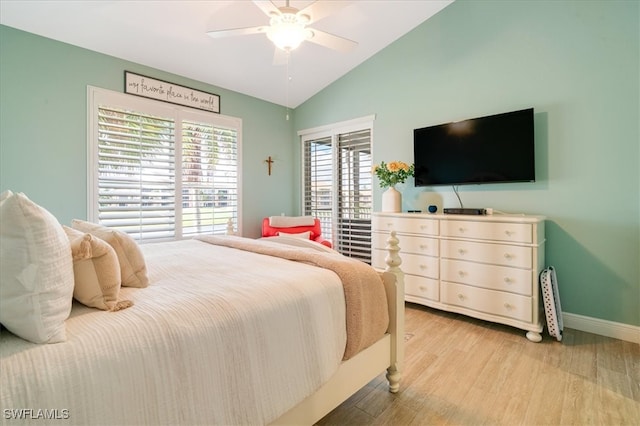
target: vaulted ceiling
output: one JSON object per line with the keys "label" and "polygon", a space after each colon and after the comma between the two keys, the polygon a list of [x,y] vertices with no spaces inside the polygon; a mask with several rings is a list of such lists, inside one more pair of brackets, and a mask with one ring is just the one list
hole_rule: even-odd
{"label": "vaulted ceiling", "polygon": [[[246,0],[226,1],[156,1],[152,0],[78,1],[40,1],[0,0],[0,23],[11,27],[183,76],[285,106],[296,107],[333,82],[450,4],[454,0],[363,0],[349,1],[319,0],[336,11],[312,23],[310,27],[358,42],[357,46],[346,54],[308,41],[291,52],[288,61],[275,53],[275,47],[264,33],[213,39],[207,35],[207,31],[268,25],[270,19],[254,2]],[[289,5],[302,10],[314,1],[292,0]],[[285,0],[273,0],[275,7],[285,6]]]}

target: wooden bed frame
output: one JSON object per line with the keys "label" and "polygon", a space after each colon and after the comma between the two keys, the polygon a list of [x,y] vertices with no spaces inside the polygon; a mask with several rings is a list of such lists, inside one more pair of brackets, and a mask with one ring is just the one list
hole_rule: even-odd
{"label": "wooden bed frame", "polygon": [[385,249],[389,252],[385,260],[387,266],[385,271],[381,273],[386,290],[389,316],[390,320],[387,332],[383,338],[347,361],[343,362],[333,377],[313,394],[270,424],[277,425],[296,424],[313,424],[323,417],[380,374],[386,369],[390,392],[394,393],[398,391],[404,356],[404,275],[400,268],[401,260],[398,254],[400,250],[395,231],[391,231]]}
{"label": "wooden bed frame", "polygon": [[[121,376],[117,375],[118,380],[110,381],[107,375],[109,368],[118,368],[124,374],[128,373],[127,367],[138,367],[145,364],[146,348],[167,348],[168,345],[155,344],[153,338],[148,341],[149,345],[136,345],[133,357],[120,360],[120,352],[104,351],[105,343],[109,339],[102,332],[91,335],[90,331],[100,329],[110,314],[97,313],[96,328],[86,328],[90,333],[78,332],[85,338],[78,340],[79,344],[74,346],[78,351],[64,350],[70,347],[61,346],[61,354],[73,353],[79,355],[73,364],[59,362],[52,371],[53,375],[31,375],[34,366],[45,366],[59,359],[55,347],[50,345],[32,348],[18,341],[17,352],[24,352],[23,357],[15,356],[7,351],[8,346],[3,339],[2,368],[2,377],[7,379],[12,391],[2,395],[0,401],[5,411],[20,412],[30,425],[36,418],[29,414],[44,410],[53,414],[64,423],[78,423],[80,418],[84,418],[86,423],[115,422],[119,418],[121,423],[151,423],[159,411],[151,404],[167,403],[174,390],[167,386],[148,395],[146,391],[158,385],[173,383],[181,376],[181,371],[172,371],[171,380],[158,380],[145,383],[147,368],[139,369],[140,374],[134,377],[129,388],[125,385],[123,392],[113,391],[121,388]],[[389,317],[389,323],[387,331],[379,340],[349,359],[341,363],[332,377],[316,391],[279,417],[271,424],[283,424],[310,425],[315,423],[386,370],[390,392],[398,393],[404,355],[404,275],[400,269],[401,260],[398,254],[400,250],[395,232],[391,231],[385,248],[387,251],[385,271],[380,271],[386,294]],[[174,359],[178,361],[196,361],[207,355],[198,350],[198,357],[183,357],[179,354],[187,352],[186,347],[176,348],[176,357],[155,357],[149,365],[154,369],[163,363],[173,366],[168,359]],[[178,423],[193,422],[193,418],[198,414],[198,406],[188,405],[184,410],[173,410],[173,420]],[[88,380],[86,389],[83,384],[84,372],[90,370],[78,367],[94,366],[98,363],[93,361],[104,361],[103,365],[108,366],[96,381]],[[65,405],[76,394],[57,392],[61,385],[82,391],[86,399],[78,398],[78,404]],[[199,403],[206,402],[207,392],[194,392],[194,398],[188,398],[183,391],[180,401],[189,404],[190,399]],[[113,398],[105,401],[131,400],[132,404],[124,409],[119,409],[111,403],[104,404],[104,396],[113,394]],[[201,316],[192,322],[184,317],[178,315],[170,317],[185,321],[185,328],[197,325],[201,321],[207,321],[207,316]],[[111,347],[124,348],[136,336],[132,335],[127,339],[119,340],[114,336]],[[185,368],[187,381],[207,365],[192,364],[195,368],[189,369]],[[131,324],[131,319],[127,320],[116,320],[115,326],[105,331],[117,331]],[[75,416],[62,418],[57,417],[58,410],[68,410],[80,412],[74,421]],[[241,393],[235,393],[232,409],[242,414],[242,407],[237,404],[237,396]],[[208,311],[209,306],[205,305],[194,305],[196,311]],[[89,351],[96,348],[103,349],[97,354],[106,354],[110,356],[101,357]],[[189,340],[174,340],[169,337],[161,340],[171,341],[176,345]],[[90,312],[90,308],[79,307],[83,310],[79,315]],[[20,339],[14,336],[7,336],[7,342]],[[93,348],[89,338],[100,342]],[[147,331],[145,327],[135,327],[136,331]],[[208,390],[206,383],[197,390]],[[175,253],[187,253],[186,249],[179,249]],[[334,358],[340,357],[340,348],[338,348]],[[177,333],[180,329],[173,327],[172,333]],[[279,369],[270,376],[271,380],[278,373]],[[339,288],[335,298],[340,301]],[[96,392],[84,392],[88,389],[96,389]],[[29,379],[42,377],[42,381]],[[176,280],[170,280],[166,288],[171,284]],[[191,336],[202,336],[192,332]],[[27,354],[32,350],[38,354]],[[152,321],[156,326],[159,321]],[[82,353],[87,347],[87,354]],[[216,331],[212,328],[211,335]],[[157,294],[167,294],[161,291]],[[160,378],[165,375],[155,375]],[[281,385],[273,382],[274,386]],[[56,406],[60,402],[63,406]],[[213,375],[204,377],[217,377]]]}

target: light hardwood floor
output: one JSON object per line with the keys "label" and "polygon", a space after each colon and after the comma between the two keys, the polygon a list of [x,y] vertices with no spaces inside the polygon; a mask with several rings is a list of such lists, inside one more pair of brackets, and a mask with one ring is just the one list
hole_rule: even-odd
{"label": "light hardwood floor", "polygon": [[528,342],[521,330],[407,303],[406,308],[406,353],[403,377],[399,393],[390,394],[382,374],[321,420],[317,425],[419,425],[438,424],[477,425],[640,425],[640,345],[565,328],[562,343],[546,333],[541,343]]}

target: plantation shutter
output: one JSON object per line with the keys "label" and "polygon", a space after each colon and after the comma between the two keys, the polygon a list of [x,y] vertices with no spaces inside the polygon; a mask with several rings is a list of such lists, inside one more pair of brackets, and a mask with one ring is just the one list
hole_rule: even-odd
{"label": "plantation shutter", "polygon": [[305,141],[303,149],[304,153],[304,159],[303,163],[304,173],[304,189],[303,214],[313,216],[319,219],[321,223],[321,229],[323,237],[327,239],[332,239],[333,227],[333,207],[334,203],[333,198],[334,189],[333,168],[333,150],[331,137],[321,138],[323,139]]}
{"label": "plantation shutter", "polygon": [[142,242],[183,238],[203,234],[225,234],[230,219],[236,231],[241,233],[241,205],[239,159],[242,123],[240,119],[177,106],[110,91],[89,87],[89,105],[88,218],[105,226],[123,231]]}
{"label": "plantation shutter", "polygon": [[182,124],[182,204],[183,236],[191,236],[203,233],[225,234],[228,220],[232,219],[236,224],[238,207],[237,130],[217,127],[211,124],[185,120]]}
{"label": "plantation shutter", "polygon": [[158,117],[138,112],[101,106],[98,110],[98,217],[100,224],[121,230],[140,240],[173,237],[175,228],[175,124],[172,118]]}
{"label": "plantation shutter", "polygon": [[353,132],[338,135],[338,203],[337,207],[338,212],[336,249],[342,254],[371,263],[371,221],[372,199],[372,179],[371,134],[370,129]]}
{"label": "plantation shutter", "polygon": [[335,249],[345,255],[371,263],[372,161],[371,151],[372,139],[372,122],[355,121],[339,125],[299,132],[302,137],[303,167],[303,214],[320,218],[322,225],[322,233],[325,238],[331,240]]}

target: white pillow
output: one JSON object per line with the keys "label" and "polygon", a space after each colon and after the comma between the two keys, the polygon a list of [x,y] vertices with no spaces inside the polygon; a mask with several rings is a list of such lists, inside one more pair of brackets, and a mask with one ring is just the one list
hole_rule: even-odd
{"label": "white pillow", "polygon": [[311,231],[307,231],[299,233],[288,233],[280,231],[276,233],[279,236],[285,236],[298,238],[310,240]]}
{"label": "white pillow", "polygon": [[269,219],[269,224],[271,227],[282,228],[294,227],[303,226],[314,226],[315,222],[315,218],[312,216],[298,216],[294,217],[288,216],[270,216]]}
{"label": "white pillow", "polygon": [[0,198],[0,323],[11,332],[26,340],[36,343],[54,343],[66,340],[65,321],[71,312],[74,278],[70,244],[62,227],[53,215],[21,193],[14,194],[5,192]]}
{"label": "white pillow", "polygon": [[13,192],[10,190],[6,190],[0,194],[0,204],[6,199],[13,195]]}

